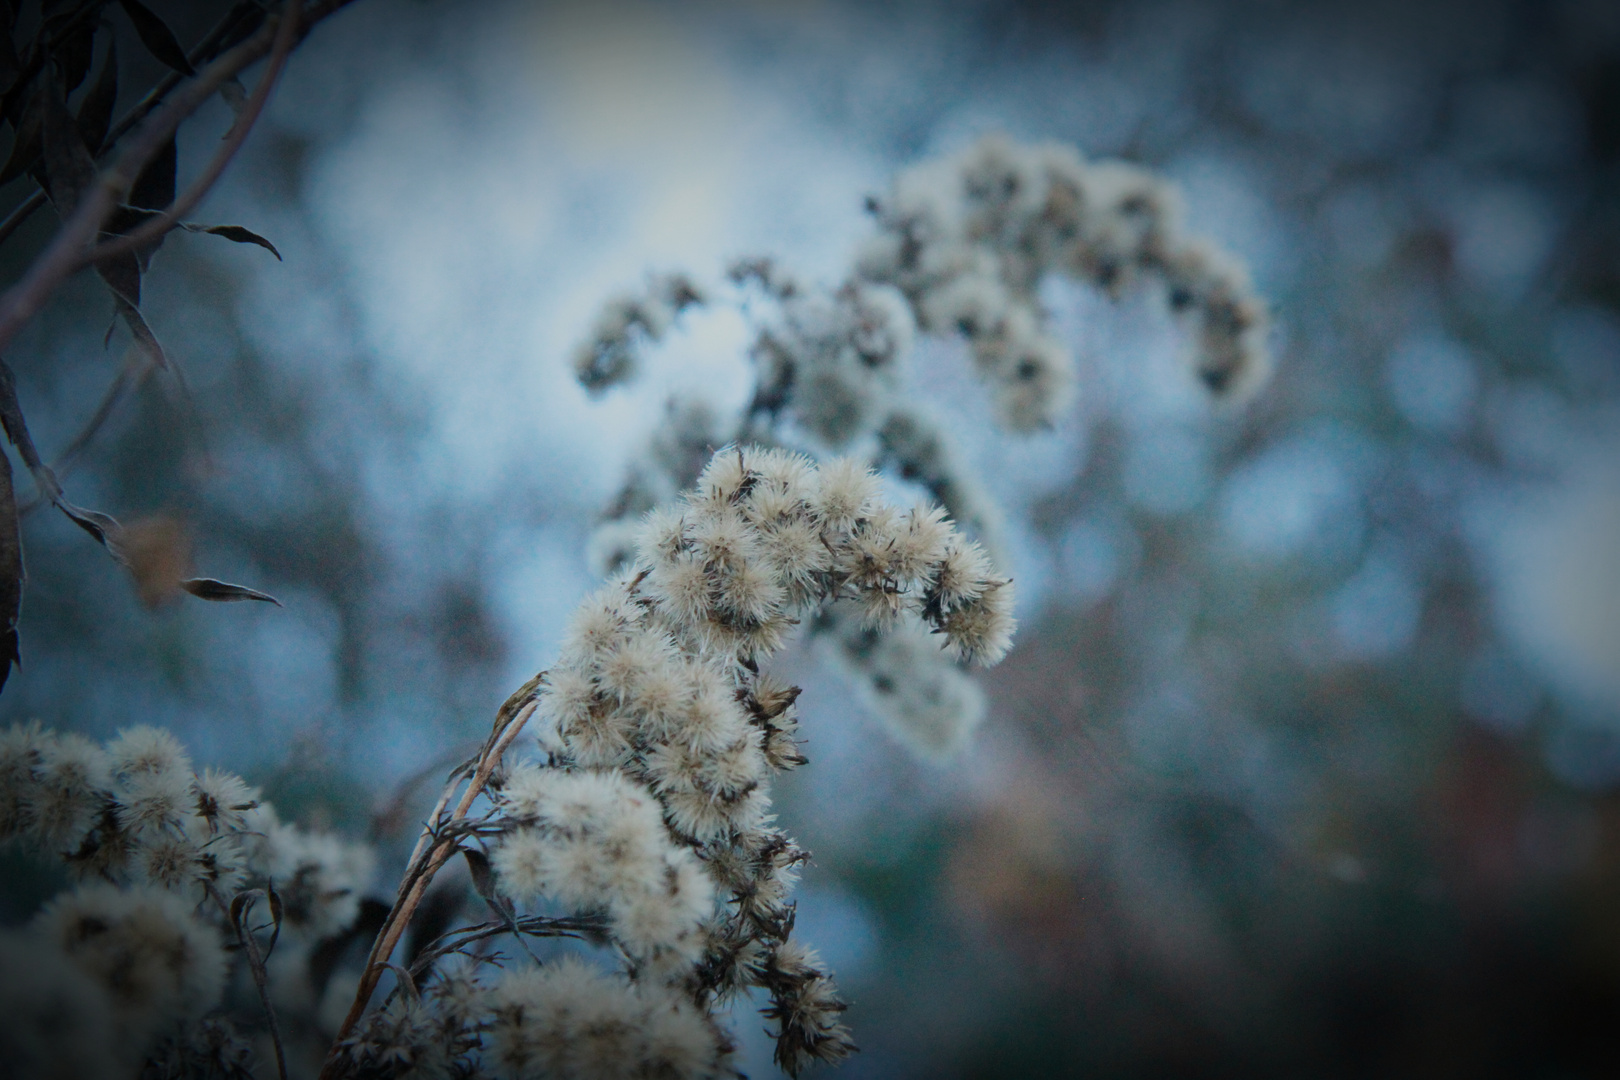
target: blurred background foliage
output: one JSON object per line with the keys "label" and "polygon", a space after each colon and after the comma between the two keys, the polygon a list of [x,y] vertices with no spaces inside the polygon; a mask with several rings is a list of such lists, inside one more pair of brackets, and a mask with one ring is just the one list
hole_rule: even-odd
{"label": "blurred background foliage", "polygon": [[[1025,441],[992,433],[959,343],[923,343],[913,389],[944,412],[1004,507],[1024,624],[1014,653],[985,680],[993,714],[967,755],[943,767],[916,762],[884,736],[812,649],[783,664],[803,685],[810,764],[781,785],[781,822],[813,851],[799,924],[839,972],[862,1053],[848,1076],[1601,1075],[1613,1066],[1620,995],[1620,34],[1612,3],[1181,4],[565,4],[363,0],[316,31],[205,214],[267,235],[286,257],[177,234],[154,260],[144,310],[191,386],[159,377],[121,408],[68,481],[77,502],[179,532],[208,573],[271,591],[286,605],[143,604],[127,574],[61,516],[29,514],[21,666],[0,696],[0,723],[32,718],[102,736],[135,721],[172,726],[200,760],[244,770],[291,816],[372,832],[392,867],[423,805],[412,784],[460,759],[509,691],[553,656],[564,617],[592,583],[583,550],[593,519],[670,395],[698,392],[735,409],[747,393],[746,333],[734,311],[696,313],[648,357],[649,378],[599,403],[570,383],[565,359],[603,299],[652,270],[683,266],[716,281],[727,258],[768,252],[799,273],[835,281],[866,227],[860,204],[899,168],[995,129],[1160,168],[1184,187],[1191,225],[1248,260],[1277,321],[1277,378],[1242,414],[1211,414],[1177,362],[1181,342],[1151,295],[1117,302],[1055,282],[1042,294],[1082,362],[1082,404],[1070,423]],[[49,456],[79,429],[121,361],[104,289],[81,276],[9,351],[34,435]],[[22,918],[51,885],[8,854],[0,888],[7,918]],[[55,228],[45,211],[0,248],[4,279],[15,280]],[[217,101],[180,145],[182,184],[230,117]],[[211,4],[153,4],[187,42],[209,23]],[[772,1074],[757,1021],[737,1018],[750,1074]],[[123,85],[144,88],[162,71],[129,49]],[[33,193],[22,178],[0,190],[0,210]]]}

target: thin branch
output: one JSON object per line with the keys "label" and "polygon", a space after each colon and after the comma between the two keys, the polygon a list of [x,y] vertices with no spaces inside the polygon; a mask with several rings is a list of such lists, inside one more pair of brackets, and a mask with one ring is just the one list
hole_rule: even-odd
{"label": "thin branch", "polygon": [[[100,232],[108,214],[121,203],[139,173],[173,135],[176,129],[229,80],[271,51],[283,20],[277,20],[274,34],[268,21],[258,32],[221,55],[195,78],[180,84],[173,96],[142,122],[116,164],[106,170],[84,191],[79,205],[44,252],[34,260],[24,277],[0,298],[0,354],[68,276],[83,266],[86,247]],[[316,23],[353,0],[324,0],[305,12],[299,22],[305,34]]]}
{"label": "thin branch", "polygon": [[[248,959],[250,971],[258,992],[274,1047],[278,1072],[278,1080],[288,1080],[284,1048],[278,1020],[269,995],[268,976],[263,957],[250,929],[246,925],[247,909],[251,909],[252,899],[247,899],[239,918],[215,888],[209,884],[208,892],[232,925]],[[237,901],[242,901],[244,897],[238,896]]]}
{"label": "thin branch", "polygon": [[[99,161],[119,140],[162,103],[170,92],[182,81],[183,76],[171,71],[122,117],[110,129],[101,146],[91,148]],[[200,41],[186,56],[194,68],[214,59],[222,42],[247,18],[255,14],[257,9],[250,5],[238,5]],[[47,204],[48,199],[43,189],[37,189],[0,222],[0,244],[2,244],[36,212]]]}
{"label": "thin branch", "polygon": [[[470,944],[509,932],[511,928],[505,921],[490,921],[448,931],[428,945],[408,969],[413,977],[420,977],[439,959],[460,951]],[[556,917],[533,916],[516,920],[516,929],[523,934],[539,937],[571,937],[585,939],[602,934],[606,928],[606,921],[599,916],[578,916]]]}
{"label": "thin branch", "polygon": [[97,245],[84,255],[82,265],[86,265],[140,248],[170,231],[208,194],[240,148],[260,115],[285,66],[287,59],[296,40],[299,21],[299,0],[287,0],[277,31],[267,67],[219,148],[203,170],[169,208],[117,239]]}
{"label": "thin branch", "polygon": [[[95,412],[79,432],[48,466],[50,473],[59,481],[68,477],[79,456],[94,438],[132,387],[139,387],[155,368],[148,356],[139,350],[131,350],[131,356],[140,358],[139,364],[124,363],[104,394]],[[18,507],[18,517],[26,517],[49,500],[44,490],[37,490],[35,495]]]}
{"label": "thin branch", "polygon": [[[362,1016],[393,953],[436,873],[459,848],[453,827],[464,819],[472,804],[483,791],[512,741],[521,732],[537,706],[535,695],[540,680],[539,676],[500,708],[489,740],[476,760],[476,767],[449,819],[439,820],[444,807],[448,805],[465,770],[457,769],[417,845],[402,881],[398,896],[368,956],[350,1011],[337,1032],[319,1080],[336,1080],[341,1066],[338,1050]],[[524,702],[514,713],[513,706],[517,700]]]}

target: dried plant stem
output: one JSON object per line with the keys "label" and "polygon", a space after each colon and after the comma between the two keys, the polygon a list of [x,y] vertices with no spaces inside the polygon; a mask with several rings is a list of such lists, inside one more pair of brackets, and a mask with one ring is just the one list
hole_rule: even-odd
{"label": "dried plant stem", "polygon": [[[121,118],[114,124],[100,147],[89,147],[98,158],[162,103],[170,92],[182,81],[183,76],[171,71]],[[216,25],[186,56],[193,66],[201,65],[213,58],[219,46],[246,16],[239,5]],[[43,189],[37,189],[0,222],[0,244],[2,244],[36,212],[47,204],[48,199]]]}
{"label": "dried plant stem", "polygon": [[[218,89],[255,61],[272,52],[285,37],[284,50],[296,44],[301,33],[352,0],[325,0],[306,9],[290,31],[287,16],[270,24],[219,57],[193,79],[178,85],[175,93],[139,125],[130,144],[114,164],[87,186],[75,211],[63,225],[50,245],[35,259],[23,277],[0,298],[0,351],[4,350],[69,275],[88,265],[88,246],[101,230],[109,213],[121,202],[143,168],[165,145],[182,122],[195,113]],[[187,189],[187,198],[200,198],[203,193]]]}
{"label": "dried plant stem", "polygon": [[[351,1007],[333,1042],[333,1046],[320,1075],[322,1080],[335,1080],[339,1062],[338,1049],[363,1014],[405,930],[437,872],[459,848],[459,841],[450,829],[463,820],[493,774],[508,747],[524,727],[535,710],[534,689],[537,678],[506,703],[499,712],[489,741],[471,766],[472,773],[454,810],[445,818],[445,809],[454,797],[466,767],[456,770],[438,801],[408,862],[396,900],[369,954]],[[526,698],[513,713],[513,706],[521,694]]]}
{"label": "dried plant stem", "polygon": [[274,1049],[278,1072],[278,1080],[288,1080],[284,1046],[279,1024],[269,993],[268,973],[261,953],[251,931],[246,924],[246,917],[252,902],[245,904],[239,918],[233,911],[231,906],[210,885],[209,894],[234,928],[239,942],[247,957],[251,974],[261,1001]]}
{"label": "dried plant stem", "polygon": [[84,255],[84,264],[138,249],[172,230],[184,216],[197,206],[212,188],[242,145],[262,111],[285,66],[286,61],[297,38],[300,0],[287,0],[276,33],[267,67],[228,133],[205,168],[167,210],[117,239],[97,245]]}

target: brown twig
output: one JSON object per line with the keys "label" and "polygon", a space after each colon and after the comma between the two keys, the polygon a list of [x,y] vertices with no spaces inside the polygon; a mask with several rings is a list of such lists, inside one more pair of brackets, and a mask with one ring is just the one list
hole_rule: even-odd
{"label": "brown twig", "polygon": [[[170,72],[112,126],[100,147],[90,147],[98,160],[126,134],[163,102],[167,96],[182,80],[182,75]],[[188,61],[195,67],[214,59],[220,45],[240,24],[245,17],[251,17],[253,11],[238,5],[206,35],[187,55]],[[0,222],[0,244],[2,244],[36,212],[47,204],[48,199],[43,189],[37,189]]]}
{"label": "brown twig", "polygon": [[[250,971],[260,997],[274,1049],[278,1071],[278,1080],[287,1080],[288,1076],[283,1043],[278,1020],[269,995],[268,973],[261,953],[251,931],[246,925],[248,912],[252,905],[252,899],[247,897],[257,893],[237,897],[231,905],[227,905],[222,896],[210,885],[207,891],[232,925],[248,959]],[[240,911],[235,910],[238,904],[242,905]]]}
{"label": "brown twig", "polygon": [[[32,263],[22,279],[0,296],[0,351],[1,353],[69,275],[86,265],[87,247],[101,230],[109,213],[120,204],[142,169],[170,139],[180,124],[196,112],[219,88],[251,64],[271,52],[286,23],[285,18],[264,27],[214,60],[197,77],[179,84],[171,97],[142,121],[117,161],[84,190],[78,206],[48,246]],[[323,0],[305,11],[297,23],[303,32],[353,0]]]}
{"label": "brown twig", "polygon": [[[59,482],[69,475],[79,456],[94,438],[132,387],[139,388],[155,368],[148,354],[138,349],[131,349],[131,358],[138,358],[138,362],[125,361],[105,393],[95,412],[78,433],[48,466],[50,472]],[[42,488],[18,507],[19,518],[27,516],[49,501]]]}
{"label": "brown twig", "polygon": [[[459,848],[459,840],[450,829],[464,820],[475,799],[481,794],[512,741],[519,735],[536,708],[535,692],[540,680],[539,676],[510,698],[498,713],[492,732],[472,767],[472,774],[455,808],[447,818],[443,816],[467,767],[456,769],[426,824],[403,876],[396,900],[369,954],[351,1008],[336,1035],[319,1080],[336,1080],[341,1066],[340,1048],[364,1013],[382,975],[434,876]],[[513,712],[514,701],[523,703]]]}
{"label": "brown twig", "polygon": [[170,207],[123,236],[97,245],[84,255],[82,265],[89,265],[102,259],[136,250],[172,230],[211,190],[242,145],[262,111],[285,66],[286,61],[297,38],[300,0],[287,0],[279,23],[266,69],[226,136],[207,165]]}

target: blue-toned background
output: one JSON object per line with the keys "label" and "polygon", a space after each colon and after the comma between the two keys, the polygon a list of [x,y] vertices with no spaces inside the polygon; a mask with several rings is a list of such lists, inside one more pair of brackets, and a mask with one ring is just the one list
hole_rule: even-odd
{"label": "blue-toned background", "polygon": [[[291,811],[399,840],[372,819],[415,773],[459,760],[508,691],[552,659],[566,614],[594,583],[583,553],[592,521],[672,393],[740,408],[750,391],[745,320],[725,305],[686,315],[634,386],[594,401],[572,382],[566,359],[603,300],[654,270],[684,268],[715,284],[729,258],[768,252],[805,277],[836,282],[869,226],[861,204],[899,169],[996,131],[1146,163],[1182,184],[1190,225],[1246,259],[1275,316],[1276,380],[1240,414],[1212,412],[1179,363],[1180,338],[1151,291],[1111,300],[1058,281],[1042,294],[1083,369],[1081,405],[1059,429],[1023,440],[994,432],[960,345],[929,341],[914,358],[914,393],[942,410],[1004,507],[1023,625],[1014,654],[985,680],[992,716],[964,757],[942,767],[917,762],[889,739],[812,649],[780,662],[803,686],[810,765],[780,785],[780,822],[813,850],[798,924],[839,972],[862,1053],[847,1076],[1602,1075],[1620,1002],[1620,7],[1603,3],[1186,4],[468,3],[359,0],[298,51],[265,121],[199,216],[263,232],[286,256],[177,235],[148,277],[148,318],[188,374],[190,398],[160,379],[121,412],[67,483],[73,499],[131,520],[159,516],[188,523],[202,572],[270,590],[286,605],[141,607],[123,572],[60,516],[30,516],[22,665],[0,696],[0,722],[30,718],[103,735],[135,721],[171,725],[202,760],[242,769]],[[78,429],[116,367],[98,284],[70,287],[9,353],[37,440],[56,448]],[[8,281],[51,234],[43,213],[0,252]],[[182,147],[182,177],[228,123],[217,102]],[[751,1075],[773,1075],[757,1021],[738,1019]],[[34,898],[14,884],[6,908],[16,918]]]}

